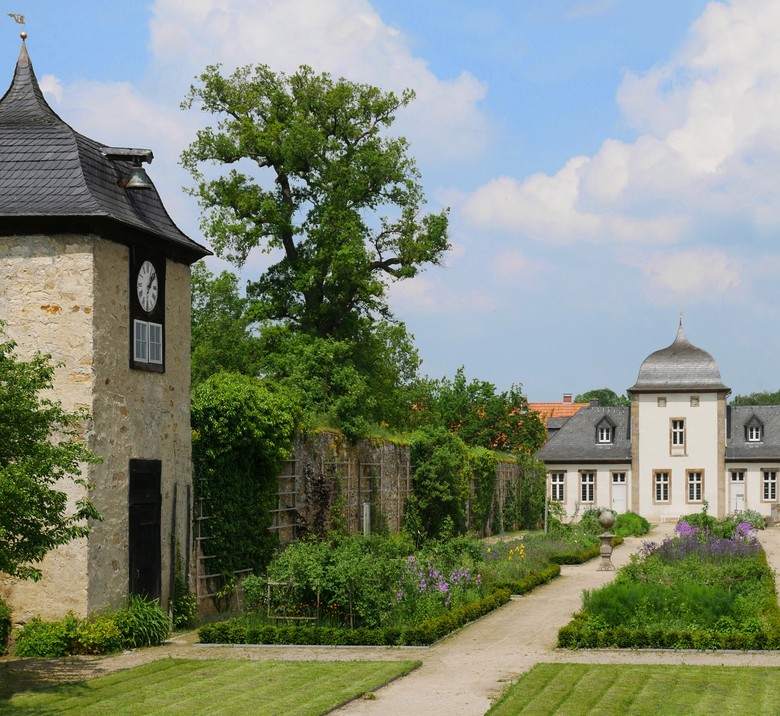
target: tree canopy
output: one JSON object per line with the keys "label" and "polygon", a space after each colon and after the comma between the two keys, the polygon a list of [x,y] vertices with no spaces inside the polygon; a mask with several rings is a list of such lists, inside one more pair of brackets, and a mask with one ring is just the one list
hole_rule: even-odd
{"label": "tree canopy", "polygon": [[0,571],[19,578],[37,580],[42,576],[37,565],[49,551],[89,532],[88,520],[101,517],[88,499],[79,499],[70,512],[68,495],[57,486],[68,478],[82,484],[80,465],[99,461],[79,439],[79,428],[88,416],[82,412],[66,412],[57,401],[42,396],[42,392],[51,390],[54,370],[47,355],[37,354],[27,362],[15,355],[15,343],[0,340]]}
{"label": "tree canopy", "polygon": [[[240,266],[254,247],[281,257],[257,280],[248,285],[248,296],[258,299],[261,318],[286,323],[301,332],[322,337],[351,338],[363,319],[387,313],[386,290],[389,281],[412,278],[427,264],[438,264],[449,245],[447,211],[421,215],[424,198],[418,171],[405,139],[385,135],[399,111],[415,97],[408,89],[400,97],[375,87],[316,73],[306,65],[290,76],[263,65],[241,67],[226,77],[217,65],[207,67],[182,104],[187,109],[196,104],[217,118],[216,126],[202,129],[181,159],[198,184],[193,191],[202,206],[202,227],[218,254]],[[204,173],[203,164],[234,165],[227,173]]]}
{"label": "tree canopy", "polygon": [[215,276],[200,262],[192,268],[192,329],[191,333],[192,361],[192,384],[194,388],[211,375],[221,371],[235,372],[255,376],[259,374],[259,338],[253,330],[255,323],[251,303],[240,291],[238,277],[227,270]]}
{"label": "tree canopy", "polygon": [[775,392],[770,392],[764,391],[756,392],[746,395],[737,395],[731,400],[731,404],[737,406],[766,405],[780,405],[780,390]]}
{"label": "tree canopy", "polygon": [[619,395],[613,390],[609,388],[603,388],[590,390],[578,395],[574,397],[574,402],[579,403],[588,403],[597,399],[600,406],[615,406],[628,407],[630,404],[630,399],[625,395]]}
{"label": "tree canopy", "polygon": [[537,414],[528,411],[527,401],[519,386],[513,386],[507,391],[499,392],[493,383],[476,379],[468,381],[463,367],[457,370],[454,378],[420,382],[410,418],[413,425],[441,426],[460,437],[467,445],[478,446],[494,450],[531,454],[545,444],[546,430],[543,422]]}

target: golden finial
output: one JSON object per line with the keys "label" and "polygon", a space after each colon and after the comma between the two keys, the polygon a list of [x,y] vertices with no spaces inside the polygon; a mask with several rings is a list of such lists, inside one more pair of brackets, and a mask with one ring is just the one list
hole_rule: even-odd
{"label": "golden finial", "polygon": [[21,39],[24,41],[26,40],[28,36],[27,32],[23,31],[20,34]]}

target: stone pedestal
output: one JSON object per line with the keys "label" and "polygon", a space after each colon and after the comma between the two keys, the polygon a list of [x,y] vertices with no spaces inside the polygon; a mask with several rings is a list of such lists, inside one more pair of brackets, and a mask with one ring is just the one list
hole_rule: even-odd
{"label": "stone pedestal", "polygon": [[611,560],[612,549],[612,540],[614,536],[610,531],[615,522],[615,517],[613,513],[608,510],[603,510],[599,517],[600,524],[605,530],[600,536],[600,551],[601,561],[597,571],[614,571],[615,568]]}

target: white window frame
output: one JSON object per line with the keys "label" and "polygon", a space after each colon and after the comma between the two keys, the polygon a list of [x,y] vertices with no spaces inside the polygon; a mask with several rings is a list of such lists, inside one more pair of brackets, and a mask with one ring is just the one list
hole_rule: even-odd
{"label": "white window frame", "polygon": [[596,485],[596,473],[591,471],[584,471],[580,473],[580,502],[585,503],[595,503]]}
{"label": "white window frame", "polygon": [[671,429],[671,445],[674,447],[685,447],[685,419],[681,418],[675,418],[670,421]]}
{"label": "white window frame", "polygon": [[550,499],[557,502],[565,502],[566,488],[566,472],[550,472]]}
{"label": "white window frame", "polygon": [[704,486],[704,470],[688,470],[686,473],[686,501],[690,503],[699,503],[703,502]]}
{"label": "white window frame", "polygon": [[678,418],[671,418],[669,422],[669,437],[670,455],[679,456],[686,454],[686,422],[685,418],[676,417]]}
{"label": "white window frame", "polygon": [[745,479],[745,470],[731,470],[730,473],[732,483],[743,483],[744,485]]}
{"label": "white window frame", "polygon": [[598,428],[598,443],[602,444],[611,443],[612,441],[612,433],[613,429],[609,426],[602,426]]}
{"label": "white window frame", "polygon": [[666,504],[670,502],[671,488],[671,473],[667,470],[658,470],[653,472],[653,502],[661,504]]}
{"label": "white window frame", "polygon": [[134,343],[133,351],[134,361],[137,363],[142,363],[162,365],[163,361],[163,328],[162,324],[134,319],[133,343]]}
{"label": "white window frame", "polygon": [[761,502],[775,502],[777,499],[777,470],[764,469],[761,471],[762,477],[762,495]]}
{"label": "white window frame", "polygon": [[762,438],[762,431],[760,425],[750,425],[747,430],[747,442],[760,442]]}

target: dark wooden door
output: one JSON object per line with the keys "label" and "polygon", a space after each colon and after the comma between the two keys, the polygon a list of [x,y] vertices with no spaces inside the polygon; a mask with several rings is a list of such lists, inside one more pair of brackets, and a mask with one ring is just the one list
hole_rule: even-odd
{"label": "dark wooden door", "polygon": [[160,526],[161,506],[161,461],[131,459],[130,464],[129,513],[129,592],[153,599],[159,599],[161,595],[161,530]]}

